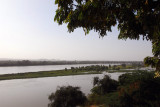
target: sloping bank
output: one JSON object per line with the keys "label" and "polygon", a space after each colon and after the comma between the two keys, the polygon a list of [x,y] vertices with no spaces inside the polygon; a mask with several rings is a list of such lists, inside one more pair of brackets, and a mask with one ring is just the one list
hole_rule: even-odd
{"label": "sloping bank", "polygon": [[5,80],[18,79],[22,79],[35,78],[50,77],[63,76],[76,75],[80,75],[95,74],[99,74],[102,72],[94,71],[79,71],[65,70],[58,70],[54,71],[44,71],[34,72],[22,73],[8,74],[4,74],[0,75],[0,80]]}

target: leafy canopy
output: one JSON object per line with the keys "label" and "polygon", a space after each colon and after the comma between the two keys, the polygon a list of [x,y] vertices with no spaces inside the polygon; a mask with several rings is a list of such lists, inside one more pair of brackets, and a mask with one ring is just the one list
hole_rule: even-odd
{"label": "leafy canopy", "polygon": [[160,0],[55,0],[55,4],[58,4],[58,9],[56,10],[56,14],[54,19],[60,25],[66,22],[68,29],[69,32],[73,32],[76,28],[82,27],[87,35],[91,29],[99,33],[99,35],[103,37],[103,36],[107,35],[107,31],[111,32],[113,26],[117,25],[118,29],[120,32],[118,38],[121,39],[133,39],[138,40],[142,35],[143,39],[150,40],[152,43],[152,50],[154,57],[147,57],[144,62],[150,62],[146,64],[154,63],[153,64],[157,69],[158,72],[160,69],[157,67],[160,66]]}
{"label": "leafy canopy", "polygon": [[48,104],[48,107],[76,107],[78,105],[83,105],[87,99],[85,95],[83,95],[85,94],[81,92],[79,87],[65,86],[61,86],[63,87],[59,87],[59,89],[54,93],[53,93],[48,97],[51,102]]}

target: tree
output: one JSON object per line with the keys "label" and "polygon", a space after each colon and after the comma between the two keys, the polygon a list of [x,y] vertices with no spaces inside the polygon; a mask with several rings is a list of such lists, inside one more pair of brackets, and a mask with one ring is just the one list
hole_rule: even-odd
{"label": "tree", "polygon": [[68,29],[69,32],[73,32],[76,28],[82,27],[86,35],[91,30],[93,30],[99,33],[99,35],[103,37],[103,36],[107,35],[107,31],[111,32],[112,31],[112,27],[117,25],[117,26],[120,31],[118,38],[121,39],[133,39],[137,40],[141,37],[152,42],[152,52],[154,56],[155,57],[148,57],[143,61],[145,61],[147,65],[155,65],[152,67],[156,67],[156,71],[160,71],[160,0],[55,0],[55,4],[58,4],[58,9],[56,10],[56,14],[54,19],[60,25],[66,22]]}
{"label": "tree", "polygon": [[126,68],[126,64],[125,63],[120,65],[123,66],[121,67]]}
{"label": "tree", "polygon": [[54,93],[53,93],[48,97],[51,102],[48,104],[48,107],[76,107],[78,105],[83,105],[87,99],[85,95],[83,95],[85,94],[81,92],[79,87],[75,87],[69,86],[65,87],[67,86],[62,86],[64,87],[59,87],[59,89]]}
{"label": "tree", "polygon": [[146,72],[140,71],[142,72],[135,72],[121,75],[119,78],[119,83],[121,87],[119,87],[119,91],[118,89],[120,103],[122,106],[123,107],[158,107],[160,104],[160,87],[159,82],[160,84],[160,78],[154,78],[153,75],[154,75],[153,72]]}
{"label": "tree", "polygon": [[117,90],[118,84],[118,82],[117,81],[110,78],[110,76],[106,75],[105,75],[103,79],[99,79],[98,77],[94,77],[93,82],[94,88],[91,90],[92,92],[93,93],[101,95],[105,95],[104,94],[112,92]]}

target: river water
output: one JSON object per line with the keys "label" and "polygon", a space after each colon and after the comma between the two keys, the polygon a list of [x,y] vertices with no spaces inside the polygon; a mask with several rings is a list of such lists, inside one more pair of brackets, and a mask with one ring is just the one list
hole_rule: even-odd
{"label": "river water", "polygon": [[[84,75],[70,76],[52,77],[42,78],[28,79],[24,79],[10,80],[0,81],[0,107],[47,107],[48,103],[49,103],[48,96],[53,92],[55,92],[58,86],[67,86],[69,85],[81,87],[81,89],[86,95],[90,93],[90,90],[93,86],[93,82],[92,84],[93,78],[93,77],[97,76],[101,78],[105,75],[103,74],[93,74],[91,75]],[[121,73],[106,73],[112,76],[110,77],[116,80],[117,80],[119,75],[123,74]]]}
{"label": "river water", "polygon": [[[13,66],[9,67],[11,66],[7,67],[0,67],[0,74],[6,74],[17,73],[32,72],[44,71],[53,70],[61,70],[66,68],[69,69],[72,67],[80,67],[84,66],[97,65],[103,65],[108,66],[109,64],[75,64],[71,65],[48,65],[34,66]],[[119,64],[115,64],[113,65],[118,65]],[[112,65],[114,64],[110,64],[111,65]]]}
{"label": "river water", "polygon": [[[92,84],[93,78],[93,77],[97,76],[101,78],[106,74],[93,74],[91,75],[86,75],[68,76],[50,77],[40,78],[26,79],[8,80],[0,81],[0,107],[47,107],[48,103],[49,103],[48,96],[53,92],[55,92],[58,86],[65,86],[69,85],[81,87],[81,89],[86,95],[90,93],[90,90],[93,86],[93,82]],[[52,70],[56,70],[65,69],[65,68],[69,69],[72,67],[89,66],[95,64],[79,64],[77,65],[58,65],[38,66],[25,66],[5,67],[0,67],[0,74],[23,73],[21,72],[34,72]],[[123,74],[121,73],[106,73],[112,76],[110,77],[116,80],[117,80],[119,75]],[[107,64],[102,64],[107,66],[109,65]]]}
{"label": "river water", "polygon": [[[68,76],[50,77],[40,78],[26,79],[8,80],[0,81],[0,107],[47,107],[48,103],[49,103],[48,96],[53,92],[55,92],[58,86],[68,86],[68,85],[81,87],[81,89],[87,96],[90,92],[90,90],[93,86],[93,82],[92,84],[93,78],[93,77],[97,76],[101,78],[106,74],[110,75],[112,79],[118,80],[118,78],[122,73],[106,73],[104,74],[98,74],[84,75]],[[4,67],[0,67],[0,74],[22,73],[25,72],[36,72],[40,71],[57,70],[65,69],[65,68],[69,69],[72,67],[79,67],[83,66],[98,65],[96,64],[79,64],[75,65],[55,65],[35,66],[24,66]],[[98,64],[107,66],[110,64]],[[113,65],[117,65],[119,64],[115,64]]]}

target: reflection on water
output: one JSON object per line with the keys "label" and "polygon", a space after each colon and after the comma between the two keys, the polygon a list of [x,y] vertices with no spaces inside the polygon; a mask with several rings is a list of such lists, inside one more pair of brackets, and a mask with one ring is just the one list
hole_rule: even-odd
{"label": "reflection on water", "polygon": [[[55,92],[58,85],[59,86],[68,85],[77,86],[81,87],[81,90],[86,94],[88,94],[93,86],[92,83],[93,77],[98,76],[101,78],[102,78],[104,74],[93,74],[91,75],[85,75],[71,76],[55,77],[41,78],[31,79],[27,79],[21,80],[23,79],[16,80],[12,80],[0,81],[0,107],[47,107],[48,101],[49,103],[48,96],[52,93],[50,92]],[[119,75],[123,74],[121,73],[106,73],[111,75],[111,79],[112,78],[117,80]]]}
{"label": "reflection on water", "polygon": [[[32,72],[42,71],[55,70],[61,70],[66,68],[69,69],[72,67],[79,67],[83,66],[98,65],[104,65],[108,66],[110,64],[76,64],[72,65],[48,65],[34,66],[19,66],[5,67],[0,67],[0,74],[6,74],[17,73]],[[113,64],[116,65],[118,64]]]}

